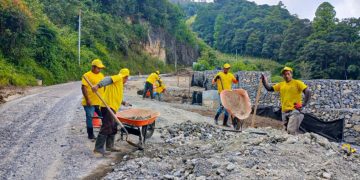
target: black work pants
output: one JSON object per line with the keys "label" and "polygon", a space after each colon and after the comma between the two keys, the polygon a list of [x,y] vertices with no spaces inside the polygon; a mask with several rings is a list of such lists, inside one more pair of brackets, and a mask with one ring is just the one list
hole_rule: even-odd
{"label": "black work pants", "polygon": [[[110,113],[106,107],[101,107],[101,112],[103,117],[102,122],[102,126],[101,126],[99,134],[104,135],[115,135],[117,132],[117,126],[116,122],[112,119],[111,112]],[[115,113],[115,111],[111,109],[114,113]]]}
{"label": "black work pants", "polygon": [[153,84],[149,83],[151,82],[147,82],[146,81],[144,90],[143,94],[143,98],[147,97],[146,96],[147,91],[149,90],[150,91],[150,95],[151,99],[154,99],[153,90]]}

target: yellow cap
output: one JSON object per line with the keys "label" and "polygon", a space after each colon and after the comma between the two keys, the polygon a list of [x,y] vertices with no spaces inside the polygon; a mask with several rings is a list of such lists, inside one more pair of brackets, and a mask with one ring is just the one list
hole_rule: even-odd
{"label": "yellow cap", "polygon": [[293,69],[289,67],[285,66],[281,71],[281,73],[282,75],[284,71],[289,71],[293,72]]}
{"label": "yellow cap", "polygon": [[120,70],[119,74],[124,75],[122,76],[126,76],[125,77],[130,75],[130,70],[126,68],[124,68]]}
{"label": "yellow cap", "polygon": [[154,72],[159,75],[160,73],[161,72],[157,70],[157,71]]}
{"label": "yellow cap", "polygon": [[226,63],[227,64],[224,64],[223,68],[230,68],[231,67],[230,64]]}
{"label": "yellow cap", "polygon": [[105,67],[100,59],[94,59],[91,64],[93,66],[97,66],[99,68],[105,68]]}

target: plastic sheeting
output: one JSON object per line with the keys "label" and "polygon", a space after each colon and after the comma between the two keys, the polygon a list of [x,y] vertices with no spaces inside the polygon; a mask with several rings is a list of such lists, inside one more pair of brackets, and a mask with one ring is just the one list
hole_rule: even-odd
{"label": "plastic sheeting", "polygon": [[[313,132],[317,134],[321,135],[328,139],[332,141],[341,142],[343,141],[344,136],[343,131],[344,133],[344,124],[345,120],[343,119],[339,119],[334,121],[328,122],[327,122],[307,113],[304,114],[304,119],[301,124],[300,126],[300,130],[304,132]],[[270,106],[265,107],[263,106],[264,107],[259,107],[257,110],[257,115],[262,116],[268,117],[281,121],[281,110],[277,108]]]}

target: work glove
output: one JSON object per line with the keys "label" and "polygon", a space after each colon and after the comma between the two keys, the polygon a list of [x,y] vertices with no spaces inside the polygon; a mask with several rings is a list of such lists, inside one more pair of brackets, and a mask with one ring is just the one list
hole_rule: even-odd
{"label": "work glove", "polygon": [[236,74],[236,80],[239,81],[239,76],[240,75]]}
{"label": "work glove", "polygon": [[301,111],[303,107],[301,103],[294,103],[294,108],[300,111]]}

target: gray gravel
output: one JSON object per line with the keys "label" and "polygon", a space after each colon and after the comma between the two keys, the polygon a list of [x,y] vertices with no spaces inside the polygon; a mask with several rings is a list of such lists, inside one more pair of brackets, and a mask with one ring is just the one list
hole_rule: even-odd
{"label": "gray gravel", "polygon": [[[359,179],[360,170],[359,166],[360,160],[359,155],[347,156],[340,150],[337,144],[329,142],[328,140],[318,135],[310,133],[295,136],[289,135],[282,131],[269,128],[247,129],[241,133],[224,132],[213,126],[206,123],[196,123],[188,121],[178,124],[162,127],[159,130],[163,142],[148,144],[145,151],[141,151],[129,153],[127,158],[116,164],[113,168],[113,172],[109,173],[104,179],[110,180],[117,179]],[[261,135],[258,133],[266,133],[266,135]]]}

